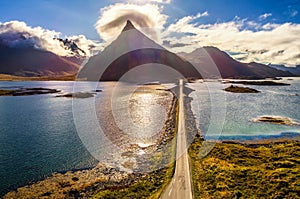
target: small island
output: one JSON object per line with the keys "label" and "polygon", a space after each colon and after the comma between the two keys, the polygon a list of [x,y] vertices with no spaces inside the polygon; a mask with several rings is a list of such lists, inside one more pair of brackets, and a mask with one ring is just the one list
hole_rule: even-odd
{"label": "small island", "polygon": [[20,88],[18,89],[0,89],[0,96],[25,96],[34,95],[47,94],[58,93],[62,91],[56,89],[42,88]]}
{"label": "small island", "polygon": [[74,98],[87,98],[94,97],[94,93],[86,92],[77,92],[75,93],[68,93],[60,95],[55,96],[58,97]]}
{"label": "small island", "polygon": [[232,85],[224,89],[225,91],[235,93],[258,93],[261,91],[258,91],[258,90],[246,87],[243,87],[235,86]]}
{"label": "small island", "polygon": [[288,86],[291,84],[281,82],[269,81],[229,81],[225,83],[239,84],[250,85],[266,86]]}
{"label": "small island", "polygon": [[299,123],[298,123],[292,119],[290,118],[278,116],[271,116],[265,115],[267,116],[260,116],[256,118],[253,119],[254,122],[262,122],[275,124],[286,125],[292,126],[299,125]]}

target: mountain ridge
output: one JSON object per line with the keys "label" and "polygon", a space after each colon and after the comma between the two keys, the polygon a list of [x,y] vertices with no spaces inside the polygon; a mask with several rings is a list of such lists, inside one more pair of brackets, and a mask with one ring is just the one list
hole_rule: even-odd
{"label": "mountain ridge", "polygon": [[300,65],[296,65],[295,67],[288,67],[284,65],[269,64],[268,66],[274,68],[276,68],[278,70],[287,71],[292,73],[298,76],[300,76]]}
{"label": "mountain ridge", "polygon": [[300,67],[292,69],[283,66],[269,65],[269,66],[253,62],[249,63],[242,63],[234,59],[225,52],[215,47],[209,46],[199,48],[189,53],[184,52],[175,54],[146,36],[145,34],[138,30],[130,20],[127,20],[125,26],[120,32],[119,36],[101,52],[89,58],[84,68],[80,66],[85,58],[85,52],[72,40],[55,38],[60,41],[64,48],[73,52],[74,56],[60,56],[49,51],[38,49],[33,46],[21,47],[11,47],[0,41],[0,74],[3,74],[33,77],[40,76],[73,75],[78,73],[78,78],[96,81],[117,81],[134,69],[136,73],[130,79],[146,79],[150,76],[148,81],[155,80],[186,78],[228,78],[251,79],[258,79],[285,76],[291,76],[300,75]]}
{"label": "mountain ridge", "polygon": [[44,50],[37,49],[29,47],[19,48],[12,48],[7,46],[0,43],[0,73],[5,74],[21,76],[45,76],[64,75],[68,75],[76,73],[79,69],[80,65],[55,54],[51,52]]}
{"label": "mountain ridge", "polygon": [[[141,32],[135,28],[131,21],[127,20],[126,24],[118,37],[100,53],[90,58],[86,65],[81,70],[79,73],[78,78],[94,81],[117,81],[133,68],[137,69],[145,66],[144,71],[142,69],[133,76],[126,80],[135,81],[156,81],[163,80],[167,81],[172,79],[174,80],[181,75],[170,73],[169,69],[166,75],[167,70],[160,67],[161,65],[165,65],[178,72],[183,76],[188,77],[192,76],[201,77],[197,70],[188,62],[158,44],[146,36]],[[146,65],[150,65],[152,66],[147,68]]]}
{"label": "mountain ridge", "polygon": [[[236,60],[229,55],[225,52],[215,47],[211,46],[207,46],[196,49],[190,53],[177,53],[192,63],[199,70],[200,70],[202,75],[206,78],[219,78],[220,76],[223,78],[251,79],[255,79],[270,78],[281,76],[294,76],[291,73],[283,71],[278,70],[270,67],[266,65],[253,62],[249,63],[243,63]],[[212,71],[213,69],[218,70],[218,72]]]}

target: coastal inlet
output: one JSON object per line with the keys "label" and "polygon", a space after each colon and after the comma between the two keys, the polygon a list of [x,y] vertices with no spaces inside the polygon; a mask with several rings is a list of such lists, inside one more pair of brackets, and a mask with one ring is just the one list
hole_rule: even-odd
{"label": "coastal inlet", "polygon": [[165,125],[169,118],[174,107],[175,97],[173,93],[164,86],[158,85],[135,85],[123,83],[115,83],[111,83],[112,88],[108,90],[104,90],[99,97],[87,99],[87,101],[73,100],[73,114],[78,134],[87,150],[98,160],[101,162],[107,163],[115,167],[119,167],[124,170],[131,172],[141,171],[146,172],[165,167],[165,165],[157,165],[159,168],[153,168],[152,160],[151,156],[155,156],[153,153],[158,145],[161,144],[162,140],[166,140],[165,136],[170,137],[166,132],[171,130]]}
{"label": "coastal inlet", "polygon": [[[81,82],[79,92],[93,92],[93,97],[83,98],[56,97],[60,93],[24,96],[0,96],[0,103],[6,106],[1,106],[0,119],[0,140],[1,146],[0,192],[1,196],[10,191],[32,183],[23,191],[32,193],[33,182],[43,182],[40,180],[51,178],[50,182],[55,179],[54,172],[64,173],[70,171],[83,170],[87,173],[99,163],[105,165],[109,168],[114,168],[116,172],[125,173],[123,179],[131,173],[139,171],[149,172],[163,167],[173,161],[168,154],[170,143],[174,140],[175,108],[176,98],[167,88],[175,85],[160,86],[156,85],[138,85],[139,89],[129,93],[127,89],[132,90],[132,85],[126,84],[120,86],[121,90],[112,103],[117,103],[112,110],[108,104],[108,98],[113,92],[114,82],[101,82],[95,86],[103,92],[95,92],[94,84],[90,82]],[[59,90],[63,93],[74,93],[73,86],[74,82],[1,82],[1,88],[6,89],[33,88],[45,88]],[[78,135],[78,126],[74,125],[76,119],[81,119],[81,123],[88,125],[88,130],[94,129],[93,124],[106,130],[102,135],[99,140],[88,136],[88,131],[82,131],[82,135]],[[74,102],[90,106],[77,110],[84,114],[90,114],[89,108],[95,108],[96,123],[83,115],[79,118],[74,117]],[[115,116],[127,114],[128,119],[132,121],[132,127],[127,126]],[[88,150],[86,146],[90,147],[97,146],[98,151]],[[82,136],[86,138],[90,145],[84,145]],[[101,158],[95,157],[93,153],[98,154]],[[133,130],[140,129],[141,134]],[[85,179],[79,179],[77,185]],[[161,117],[161,121],[154,120]],[[73,178],[80,174],[74,174]],[[124,114],[124,110],[129,112]]]}

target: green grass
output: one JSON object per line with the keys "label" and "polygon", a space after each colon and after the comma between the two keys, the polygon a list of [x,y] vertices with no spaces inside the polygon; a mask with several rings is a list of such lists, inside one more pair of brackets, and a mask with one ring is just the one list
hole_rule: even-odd
{"label": "green grass", "polygon": [[217,143],[212,151],[205,158],[201,159],[197,156],[201,145],[201,140],[196,140],[189,149],[192,164],[193,180],[195,198],[300,198],[300,142],[294,141],[290,141],[274,144],[245,146],[240,144],[228,143]]}
{"label": "green grass", "polygon": [[172,166],[165,168],[151,173],[144,179],[137,182],[127,187],[107,187],[106,189],[99,192],[92,197],[91,198],[95,199],[102,198],[100,199],[111,198],[122,198],[126,199],[143,198],[158,198],[163,190],[163,188],[172,177],[173,173],[172,172]]}

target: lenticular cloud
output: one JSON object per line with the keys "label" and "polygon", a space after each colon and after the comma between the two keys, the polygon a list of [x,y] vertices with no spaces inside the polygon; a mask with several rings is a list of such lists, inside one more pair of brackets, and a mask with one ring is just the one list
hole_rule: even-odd
{"label": "lenticular cloud", "polygon": [[[141,5],[118,3],[101,9],[101,15],[98,20],[95,26],[101,38],[107,41],[114,39],[120,32],[128,20],[132,21],[137,28],[141,30],[147,28],[154,28],[158,30],[163,29],[163,27],[166,22],[167,16],[161,13],[163,7],[156,5],[151,4]],[[157,35],[148,35],[153,39],[157,40]]]}

